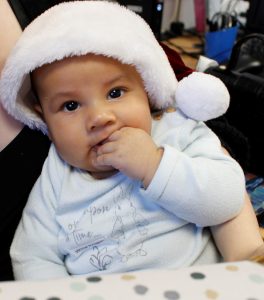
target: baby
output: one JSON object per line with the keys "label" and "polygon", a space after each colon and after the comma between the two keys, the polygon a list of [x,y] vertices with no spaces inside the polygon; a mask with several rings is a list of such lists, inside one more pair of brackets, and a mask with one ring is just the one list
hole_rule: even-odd
{"label": "baby", "polygon": [[219,140],[211,130],[201,121],[216,117],[224,112],[228,105],[229,95],[221,81],[209,75],[195,72],[178,83],[165,54],[148,26],[142,18],[119,4],[102,1],[74,1],[54,6],[36,19],[27,27],[10,56],[3,71],[0,86],[4,106],[11,115],[33,128],[39,129],[47,133],[53,143],[41,174],[31,193],[11,248],[14,272],[17,279],[42,279],[72,275],[120,272],[152,268],[178,268],[195,264],[219,262],[221,258],[207,227],[223,223],[237,215],[242,208],[245,190],[244,176],[241,168],[233,159],[223,153]]}

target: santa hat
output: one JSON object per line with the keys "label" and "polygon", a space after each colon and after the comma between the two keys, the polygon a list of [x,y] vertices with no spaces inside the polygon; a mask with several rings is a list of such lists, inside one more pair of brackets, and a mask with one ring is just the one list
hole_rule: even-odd
{"label": "santa hat", "polygon": [[178,82],[166,55],[147,23],[137,14],[119,4],[105,1],[76,1],[62,3],[51,8],[35,19],[24,31],[9,57],[3,70],[0,85],[0,93],[3,106],[12,116],[29,126],[47,132],[46,125],[32,107],[32,99],[33,95],[30,83],[30,72],[41,66],[67,57],[84,55],[90,53],[104,55],[118,60],[122,63],[135,66],[140,75],[152,106],[158,109],[175,106],[190,118],[205,121],[219,116],[227,110],[229,103],[229,94],[223,83],[217,78],[207,74],[195,72]]}

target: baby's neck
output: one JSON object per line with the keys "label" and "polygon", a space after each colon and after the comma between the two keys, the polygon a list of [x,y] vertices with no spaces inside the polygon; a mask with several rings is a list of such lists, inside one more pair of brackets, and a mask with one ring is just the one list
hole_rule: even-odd
{"label": "baby's neck", "polygon": [[89,172],[89,173],[93,178],[98,180],[103,179],[109,178],[110,177],[114,175],[119,172],[119,171],[115,169],[113,170],[108,171],[96,172]]}
{"label": "baby's neck", "polygon": [[175,112],[176,110],[176,108],[172,106],[168,107],[164,109],[156,110],[152,110],[152,114],[151,112],[153,120],[160,120],[162,117],[164,113],[168,113]]}

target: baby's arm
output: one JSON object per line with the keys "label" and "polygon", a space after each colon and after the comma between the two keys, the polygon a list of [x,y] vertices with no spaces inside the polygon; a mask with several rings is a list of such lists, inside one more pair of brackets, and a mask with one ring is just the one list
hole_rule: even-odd
{"label": "baby's arm", "polygon": [[259,231],[259,226],[248,195],[245,193],[245,201],[244,206],[242,210],[239,215],[232,219],[220,225],[211,227],[211,229],[214,239],[219,250],[225,261],[234,261],[248,259],[252,258],[254,256],[264,255],[264,243]]}
{"label": "baby's arm", "polygon": [[56,162],[52,161],[49,156],[44,164],[42,174],[37,181],[33,188],[26,206],[24,210],[22,218],[16,232],[10,251],[15,279],[19,280],[44,279],[56,278],[69,276],[63,262],[63,256],[58,250],[57,246],[59,227],[55,219],[55,210],[57,205],[56,200],[56,187],[58,191],[58,179],[60,178],[55,170],[56,168]]}
{"label": "baby's arm", "polygon": [[[183,219],[201,226],[212,226],[225,222],[238,214],[243,204],[243,197],[245,190],[245,181],[242,169],[233,159],[227,156],[222,152],[220,142],[213,132],[202,123],[198,123],[192,120],[183,121],[179,127],[176,121],[180,119],[173,113],[168,113],[161,133],[156,145],[150,136],[145,133],[133,128],[125,128],[113,135],[99,150],[97,163],[108,164],[113,166],[131,177],[141,180],[146,188],[141,193],[151,201],[156,201],[160,206]],[[157,154],[153,172],[150,182],[146,186],[142,171],[150,165],[151,153]],[[134,134],[139,134],[139,138],[134,138]]]}

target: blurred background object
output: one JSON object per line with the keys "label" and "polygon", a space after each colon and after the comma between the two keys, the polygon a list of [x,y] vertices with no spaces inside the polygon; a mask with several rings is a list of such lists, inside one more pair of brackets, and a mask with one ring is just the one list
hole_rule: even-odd
{"label": "blurred background object", "polygon": [[248,32],[253,33],[253,32],[258,33],[264,33],[264,1],[262,0],[250,0],[249,3],[249,8],[246,14],[246,20],[247,18],[246,24],[246,28]]}
{"label": "blurred background object", "polygon": [[157,38],[160,39],[162,21],[163,13],[164,0],[120,0],[116,2],[118,2],[123,5],[132,10],[140,15],[147,21],[154,33]]}

